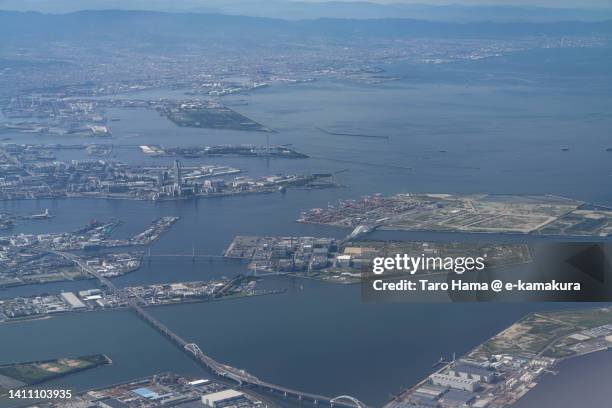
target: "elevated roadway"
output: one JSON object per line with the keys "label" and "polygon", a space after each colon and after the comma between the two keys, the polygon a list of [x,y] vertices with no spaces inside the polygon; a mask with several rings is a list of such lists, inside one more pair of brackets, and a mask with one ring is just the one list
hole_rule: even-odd
{"label": "elevated roadway", "polygon": [[[263,381],[245,371],[219,362],[202,352],[197,344],[188,342],[166,326],[142,307],[145,303],[143,299],[136,296],[127,300],[129,306],[140,318],[153,327],[190,355],[194,359],[217,376],[230,379],[238,383],[241,387],[254,388],[288,398],[311,402],[315,405],[320,405],[332,407],[367,408],[365,404],[350,396],[341,396],[333,398],[312,393],[305,392]],[[88,265],[75,254],[57,251],[51,251],[59,256],[72,261],[87,273],[99,281],[99,283],[112,293],[116,293],[118,289],[113,283]]]}

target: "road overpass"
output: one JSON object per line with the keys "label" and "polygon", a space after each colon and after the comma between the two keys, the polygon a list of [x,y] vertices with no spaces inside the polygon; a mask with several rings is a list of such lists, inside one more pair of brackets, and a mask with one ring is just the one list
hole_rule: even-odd
{"label": "road overpass", "polygon": [[358,239],[372,232],[378,228],[382,224],[378,223],[373,223],[369,224],[365,224],[359,225],[353,229],[354,230],[339,242],[342,245],[354,240]]}

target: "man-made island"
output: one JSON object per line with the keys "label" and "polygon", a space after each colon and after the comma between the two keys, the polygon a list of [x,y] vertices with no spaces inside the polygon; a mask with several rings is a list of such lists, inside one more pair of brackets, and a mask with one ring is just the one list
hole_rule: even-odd
{"label": "man-made island", "polygon": [[85,370],[103,365],[110,364],[111,360],[105,355],[98,354],[72,358],[67,358],[0,365],[0,395],[6,394],[9,390],[13,390],[37,384]]}
{"label": "man-made island", "polygon": [[110,138],[112,133],[106,110],[112,108],[140,108],[154,110],[178,126],[185,127],[246,131],[273,132],[272,130],[228,107],[216,101],[154,99],[156,100],[124,99],[106,99],[74,98],[59,96],[39,98],[13,98],[2,110],[5,117],[12,121],[0,124],[0,132],[16,132],[43,135],[67,135]]}
{"label": "man-made island", "polygon": [[188,127],[253,131],[272,132],[272,130],[226,106],[224,106],[216,102],[184,101],[165,101],[165,103],[157,102],[154,108],[161,114],[165,116],[174,123],[179,126]]}
{"label": "man-made island", "polygon": [[262,146],[246,144],[238,145],[225,145],[203,146],[179,147],[164,147],[156,145],[141,145],[139,147],[144,154],[151,156],[194,158],[235,156],[240,157],[260,157],[283,158],[309,158],[306,154],[300,153],[287,145],[270,145]]}
{"label": "man-made island", "polygon": [[[178,221],[179,217],[169,216],[156,219],[143,231],[127,239],[115,239],[110,236],[122,222],[115,220],[104,222],[93,221],[84,227],[72,232],[37,234],[22,234],[0,237],[0,287],[42,283],[66,280],[82,279],[90,276],[71,261],[66,259],[57,251],[73,251],[135,247],[140,247],[154,243],[168,229]],[[122,275],[138,269],[141,264],[142,252],[122,252],[120,253],[97,253],[84,255],[83,260],[91,268],[104,277],[112,277]]]}
{"label": "man-made island", "polygon": [[387,197],[376,195],[364,197],[358,200],[344,200],[333,206],[312,209],[302,214],[299,222],[322,224],[347,228],[362,226],[393,230],[417,230],[480,233],[511,233],[574,236],[608,236],[612,234],[612,208],[594,205],[580,201],[555,196],[515,195],[497,195],[479,194],[467,195],[406,193]]}
{"label": "man-made island", "polygon": [[547,373],[555,374],[554,367],[559,361],[609,349],[612,345],[612,309],[608,307],[600,308],[555,311],[532,313],[480,345],[470,352],[458,359],[447,362],[441,360],[442,367],[422,381],[394,398],[383,408],[413,408],[428,407],[451,408],[462,407],[485,408],[502,408],[509,407],[537,385],[539,377]]}
{"label": "man-made island", "polygon": [[[201,378],[186,377],[171,373],[163,373],[152,376],[85,392],[73,397],[70,404],[75,407],[95,407],[112,408],[116,407],[131,408],[147,407],[151,408],[164,407],[190,408],[194,407],[211,408],[215,407],[258,408],[265,406],[262,400],[247,389],[238,390],[216,380]],[[48,408],[62,408],[66,407],[66,401],[53,401],[35,404],[37,407]]]}
{"label": "man-made island", "polygon": [[32,155],[26,145],[4,145],[0,150],[0,163],[3,167],[4,173],[3,182],[0,186],[0,200],[31,199],[69,197],[145,200],[183,200],[198,197],[212,197],[236,195],[270,193],[285,190],[289,188],[327,188],[336,186],[332,179],[332,174],[323,173],[279,175],[274,175],[252,178],[246,177],[222,178],[240,173],[240,169],[227,166],[212,165],[184,166],[178,159],[170,166],[156,166],[128,165],[120,162],[100,160],[84,161],[59,161]]}
{"label": "man-made island", "polygon": [[[276,237],[254,236],[237,236],[225,252],[225,257],[249,260],[249,269],[260,275],[283,273],[340,283],[356,283],[371,275],[373,259],[377,257],[392,257],[398,254],[406,254],[411,257],[429,256],[441,259],[470,256],[477,257],[485,256],[487,266],[515,265],[530,262],[531,258],[529,246],[520,244],[485,244],[477,243],[390,241],[362,240],[345,241],[321,237]],[[441,270],[420,270],[415,273],[434,273]]]}
{"label": "man-made island", "polygon": [[127,145],[108,143],[52,144],[7,144],[6,148],[18,152],[23,158],[31,161],[56,161],[58,152],[67,151],[83,151],[87,156],[101,158],[108,157],[118,150],[138,150],[143,154],[150,157],[174,157],[187,159],[217,157],[235,157],[256,158],[267,157],[271,158],[298,159],[308,158],[309,156],[298,151],[289,145],[266,144],[268,145],[242,144],[204,145],[180,146],[165,146],[154,144],[136,145]]}
{"label": "man-made island", "polygon": [[208,281],[180,282],[127,287],[119,289],[113,292],[98,288],[79,291],[78,293],[66,292],[56,295],[45,295],[0,299],[0,323],[21,320],[37,319],[70,312],[83,312],[127,308],[132,301],[140,302],[142,306],[157,306],[186,303],[203,302],[222,299],[280,293],[277,291],[256,289],[256,278],[239,276],[232,279],[220,279]]}

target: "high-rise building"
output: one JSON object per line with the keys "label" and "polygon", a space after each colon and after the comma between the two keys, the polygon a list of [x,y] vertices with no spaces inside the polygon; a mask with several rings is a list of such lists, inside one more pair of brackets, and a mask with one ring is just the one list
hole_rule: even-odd
{"label": "high-rise building", "polygon": [[182,184],[181,165],[179,160],[177,158],[174,163],[174,184],[177,186],[181,186]]}

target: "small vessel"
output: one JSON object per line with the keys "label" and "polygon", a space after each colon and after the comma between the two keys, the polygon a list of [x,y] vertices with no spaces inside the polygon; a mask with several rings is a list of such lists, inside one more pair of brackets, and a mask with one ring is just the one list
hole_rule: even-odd
{"label": "small vessel", "polygon": [[38,214],[34,214],[29,217],[29,218],[33,220],[44,219],[52,218],[52,216],[50,214],[48,209],[44,209],[46,210],[42,213]]}

